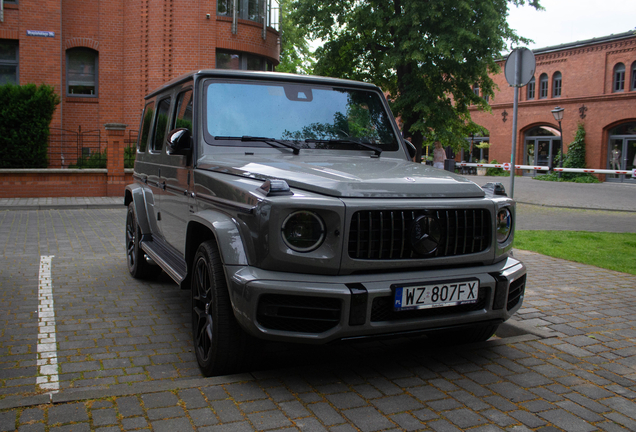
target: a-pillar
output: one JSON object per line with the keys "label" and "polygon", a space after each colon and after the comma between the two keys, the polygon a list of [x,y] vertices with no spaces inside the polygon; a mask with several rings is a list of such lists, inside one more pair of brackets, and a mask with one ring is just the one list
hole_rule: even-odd
{"label": "a-pillar", "polygon": [[124,196],[125,188],[126,184],[124,167],[125,130],[128,125],[117,123],[109,123],[104,125],[107,133],[108,144],[107,147],[107,179],[106,192],[107,196]]}

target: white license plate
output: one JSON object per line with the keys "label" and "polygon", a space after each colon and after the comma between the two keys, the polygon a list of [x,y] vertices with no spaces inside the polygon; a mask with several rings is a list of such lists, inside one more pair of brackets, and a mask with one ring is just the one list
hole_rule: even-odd
{"label": "white license plate", "polygon": [[436,282],[436,283],[404,285],[394,287],[394,310],[399,311],[406,310],[432,308],[453,306],[474,303],[478,301],[479,279],[468,279],[470,280]]}

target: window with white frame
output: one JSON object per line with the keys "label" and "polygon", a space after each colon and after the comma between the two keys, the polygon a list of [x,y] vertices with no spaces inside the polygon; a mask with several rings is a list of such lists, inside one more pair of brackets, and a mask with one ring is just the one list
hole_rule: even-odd
{"label": "window with white frame", "polygon": [[543,99],[547,98],[548,94],[548,75],[544,73],[540,76],[539,89],[539,99]]}
{"label": "window with white frame", "polygon": [[66,64],[67,92],[67,96],[92,97],[97,97],[98,93],[98,52],[89,48],[80,47],[67,49],[67,66]]}
{"label": "window with white frame", "polygon": [[273,63],[269,60],[267,58],[251,54],[239,52],[233,52],[222,50],[217,50],[216,57],[216,69],[248,70],[269,71],[273,71]]}
{"label": "window with white frame", "polygon": [[535,98],[535,87],[536,81],[534,76],[533,76],[530,81],[527,85],[527,100],[534,100]]}
{"label": "window with white frame", "polygon": [[553,76],[553,88],[552,97],[556,98],[561,97],[562,91],[562,74],[559,72],[555,72]]}
{"label": "window with white frame", "polygon": [[613,92],[620,92],[624,91],[625,81],[625,66],[622,62],[615,65],[613,75]]}

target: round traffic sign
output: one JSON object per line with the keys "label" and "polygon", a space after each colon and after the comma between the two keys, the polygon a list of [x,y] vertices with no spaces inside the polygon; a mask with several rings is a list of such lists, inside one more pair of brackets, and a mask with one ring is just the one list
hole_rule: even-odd
{"label": "round traffic sign", "polygon": [[510,163],[506,163],[508,162],[504,163],[503,164],[503,169],[506,171],[510,171],[511,166]]}
{"label": "round traffic sign", "polygon": [[507,81],[511,86],[518,87],[523,87],[531,80],[534,75],[536,65],[536,61],[533,52],[527,48],[517,48],[511,52],[506,61],[505,68],[505,76]]}

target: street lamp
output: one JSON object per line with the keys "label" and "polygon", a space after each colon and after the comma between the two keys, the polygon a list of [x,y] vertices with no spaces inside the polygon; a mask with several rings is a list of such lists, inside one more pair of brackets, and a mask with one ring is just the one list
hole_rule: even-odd
{"label": "street lamp", "polygon": [[[564,140],[563,142],[562,127],[561,123],[562,121],[564,112],[564,108],[558,106],[550,112],[553,114],[555,121],[557,121],[559,125],[559,129],[561,141],[561,147],[559,164],[559,168],[562,168],[563,156]],[[561,171],[558,172],[558,178],[561,178]],[[550,158],[550,167],[552,167],[552,158]]]}

